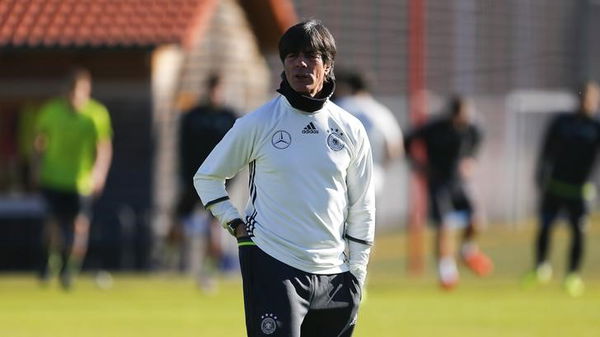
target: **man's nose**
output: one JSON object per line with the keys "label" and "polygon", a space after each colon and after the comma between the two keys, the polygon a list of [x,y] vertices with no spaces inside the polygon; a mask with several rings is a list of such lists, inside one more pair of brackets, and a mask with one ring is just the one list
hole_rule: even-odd
{"label": "man's nose", "polygon": [[308,58],[301,54],[302,55],[299,55],[297,59],[297,63],[296,65],[303,68],[308,67],[308,61],[307,63]]}

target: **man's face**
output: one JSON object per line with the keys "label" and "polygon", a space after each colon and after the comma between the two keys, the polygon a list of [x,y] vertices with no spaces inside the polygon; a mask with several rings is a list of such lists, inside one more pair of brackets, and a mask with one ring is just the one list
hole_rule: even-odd
{"label": "man's face", "polygon": [[209,103],[215,106],[219,106],[223,104],[224,100],[223,92],[223,88],[221,84],[218,84],[211,88],[210,87],[208,94]]}
{"label": "man's face", "polygon": [[300,52],[287,54],[284,60],[284,71],[286,78],[292,89],[299,93],[313,97],[321,91],[325,79],[331,68],[330,65],[325,64],[320,54],[309,52]]}
{"label": "man's face", "polygon": [[72,105],[77,109],[82,108],[87,102],[90,98],[91,94],[91,81],[87,79],[78,79],[69,94],[69,97]]}
{"label": "man's face", "polygon": [[585,86],[585,90],[581,98],[582,109],[585,114],[589,116],[594,116],[597,112],[600,102],[600,90],[597,85],[593,84],[589,84]]}
{"label": "man's face", "polygon": [[461,103],[458,111],[454,118],[456,124],[460,126],[464,126],[468,125],[472,122],[474,113],[474,110],[472,105],[468,100],[467,102],[466,100]]}

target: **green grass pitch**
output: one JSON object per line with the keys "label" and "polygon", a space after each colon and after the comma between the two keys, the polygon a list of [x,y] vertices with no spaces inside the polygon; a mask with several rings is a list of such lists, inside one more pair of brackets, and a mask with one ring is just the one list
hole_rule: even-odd
{"label": "green grass pitch", "polygon": [[[519,280],[531,263],[531,225],[519,230],[492,228],[482,235],[482,246],[496,262],[496,269],[492,277],[479,280],[462,267],[460,286],[452,292],[441,291],[437,286],[430,257],[427,257],[427,270],[422,277],[407,277],[405,270],[405,238],[401,234],[381,233],[378,237],[370,271],[367,297],[363,304],[355,336],[363,337],[422,336],[465,337],[600,336],[600,231],[595,219],[588,240],[588,250],[583,275],[586,282],[586,292],[581,298],[570,298],[561,288],[568,234],[563,225],[555,231],[552,257],[555,268],[555,279],[548,285],[525,289],[520,284]],[[0,337],[43,337],[47,336],[88,337],[113,337],[244,336],[244,328],[241,286],[239,279],[222,280],[218,294],[207,295],[198,290],[191,279],[170,275],[116,275],[113,289],[101,290],[95,287],[90,275],[82,274],[72,292],[64,294],[55,283],[44,289],[40,287],[31,274],[0,274]]]}

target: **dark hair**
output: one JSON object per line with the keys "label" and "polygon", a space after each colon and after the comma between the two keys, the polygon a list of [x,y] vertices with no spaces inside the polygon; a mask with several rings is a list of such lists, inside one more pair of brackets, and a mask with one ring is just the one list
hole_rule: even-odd
{"label": "dark hair", "polygon": [[354,94],[365,91],[368,92],[370,91],[370,79],[368,75],[362,72],[351,70],[345,70],[345,69],[340,72],[338,71],[337,81],[347,84],[352,93]]}
{"label": "dark hair", "polygon": [[450,98],[449,103],[448,109],[451,116],[457,116],[460,112],[462,107],[465,103],[465,98],[459,95],[455,95]]}
{"label": "dark hair", "polygon": [[319,20],[308,20],[297,24],[289,28],[282,36],[279,41],[279,53],[282,63],[286,56],[291,53],[308,52],[318,53],[322,58],[324,63],[332,67],[327,76],[327,79],[334,79],[333,70],[333,66],[336,54],[336,48],[335,39],[326,27]]}
{"label": "dark hair", "polygon": [[217,87],[222,84],[223,79],[221,75],[217,73],[211,73],[208,77],[206,81],[206,86],[208,90],[211,90]]}

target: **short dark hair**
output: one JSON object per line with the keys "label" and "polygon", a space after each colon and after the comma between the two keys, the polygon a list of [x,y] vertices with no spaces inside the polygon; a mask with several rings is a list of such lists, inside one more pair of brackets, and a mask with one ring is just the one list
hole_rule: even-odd
{"label": "short dark hair", "polygon": [[338,72],[337,81],[346,83],[353,94],[361,92],[369,92],[371,85],[371,80],[367,74],[363,72],[352,70],[343,70],[340,72]]}
{"label": "short dark hair", "polygon": [[[322,58],[324,63],[333,67],[336,54],[336,46],[334,37],[324,25],[319,20],[308,20],[297,24],[289,28],[282,36],[279,41],[279,53],[282,63],[286,56],[291,53],[308,52],[317,52]],[[334,79],[333,68],[327,75],[328,79]]]}
{"label": "short dark hair", "polygon": [[466,102],[466,100],[463,96],[455,94],[449,99],[448,108],[449,112],[451,116],[456,116],[460,113],[461,109]]}
{"label": "short dark hair", "polygon": [[206,81],[206,85],[208,90],[212,90],[221,85],[223,81],[221,74],[217,73],[211,73],[208,77]]}

